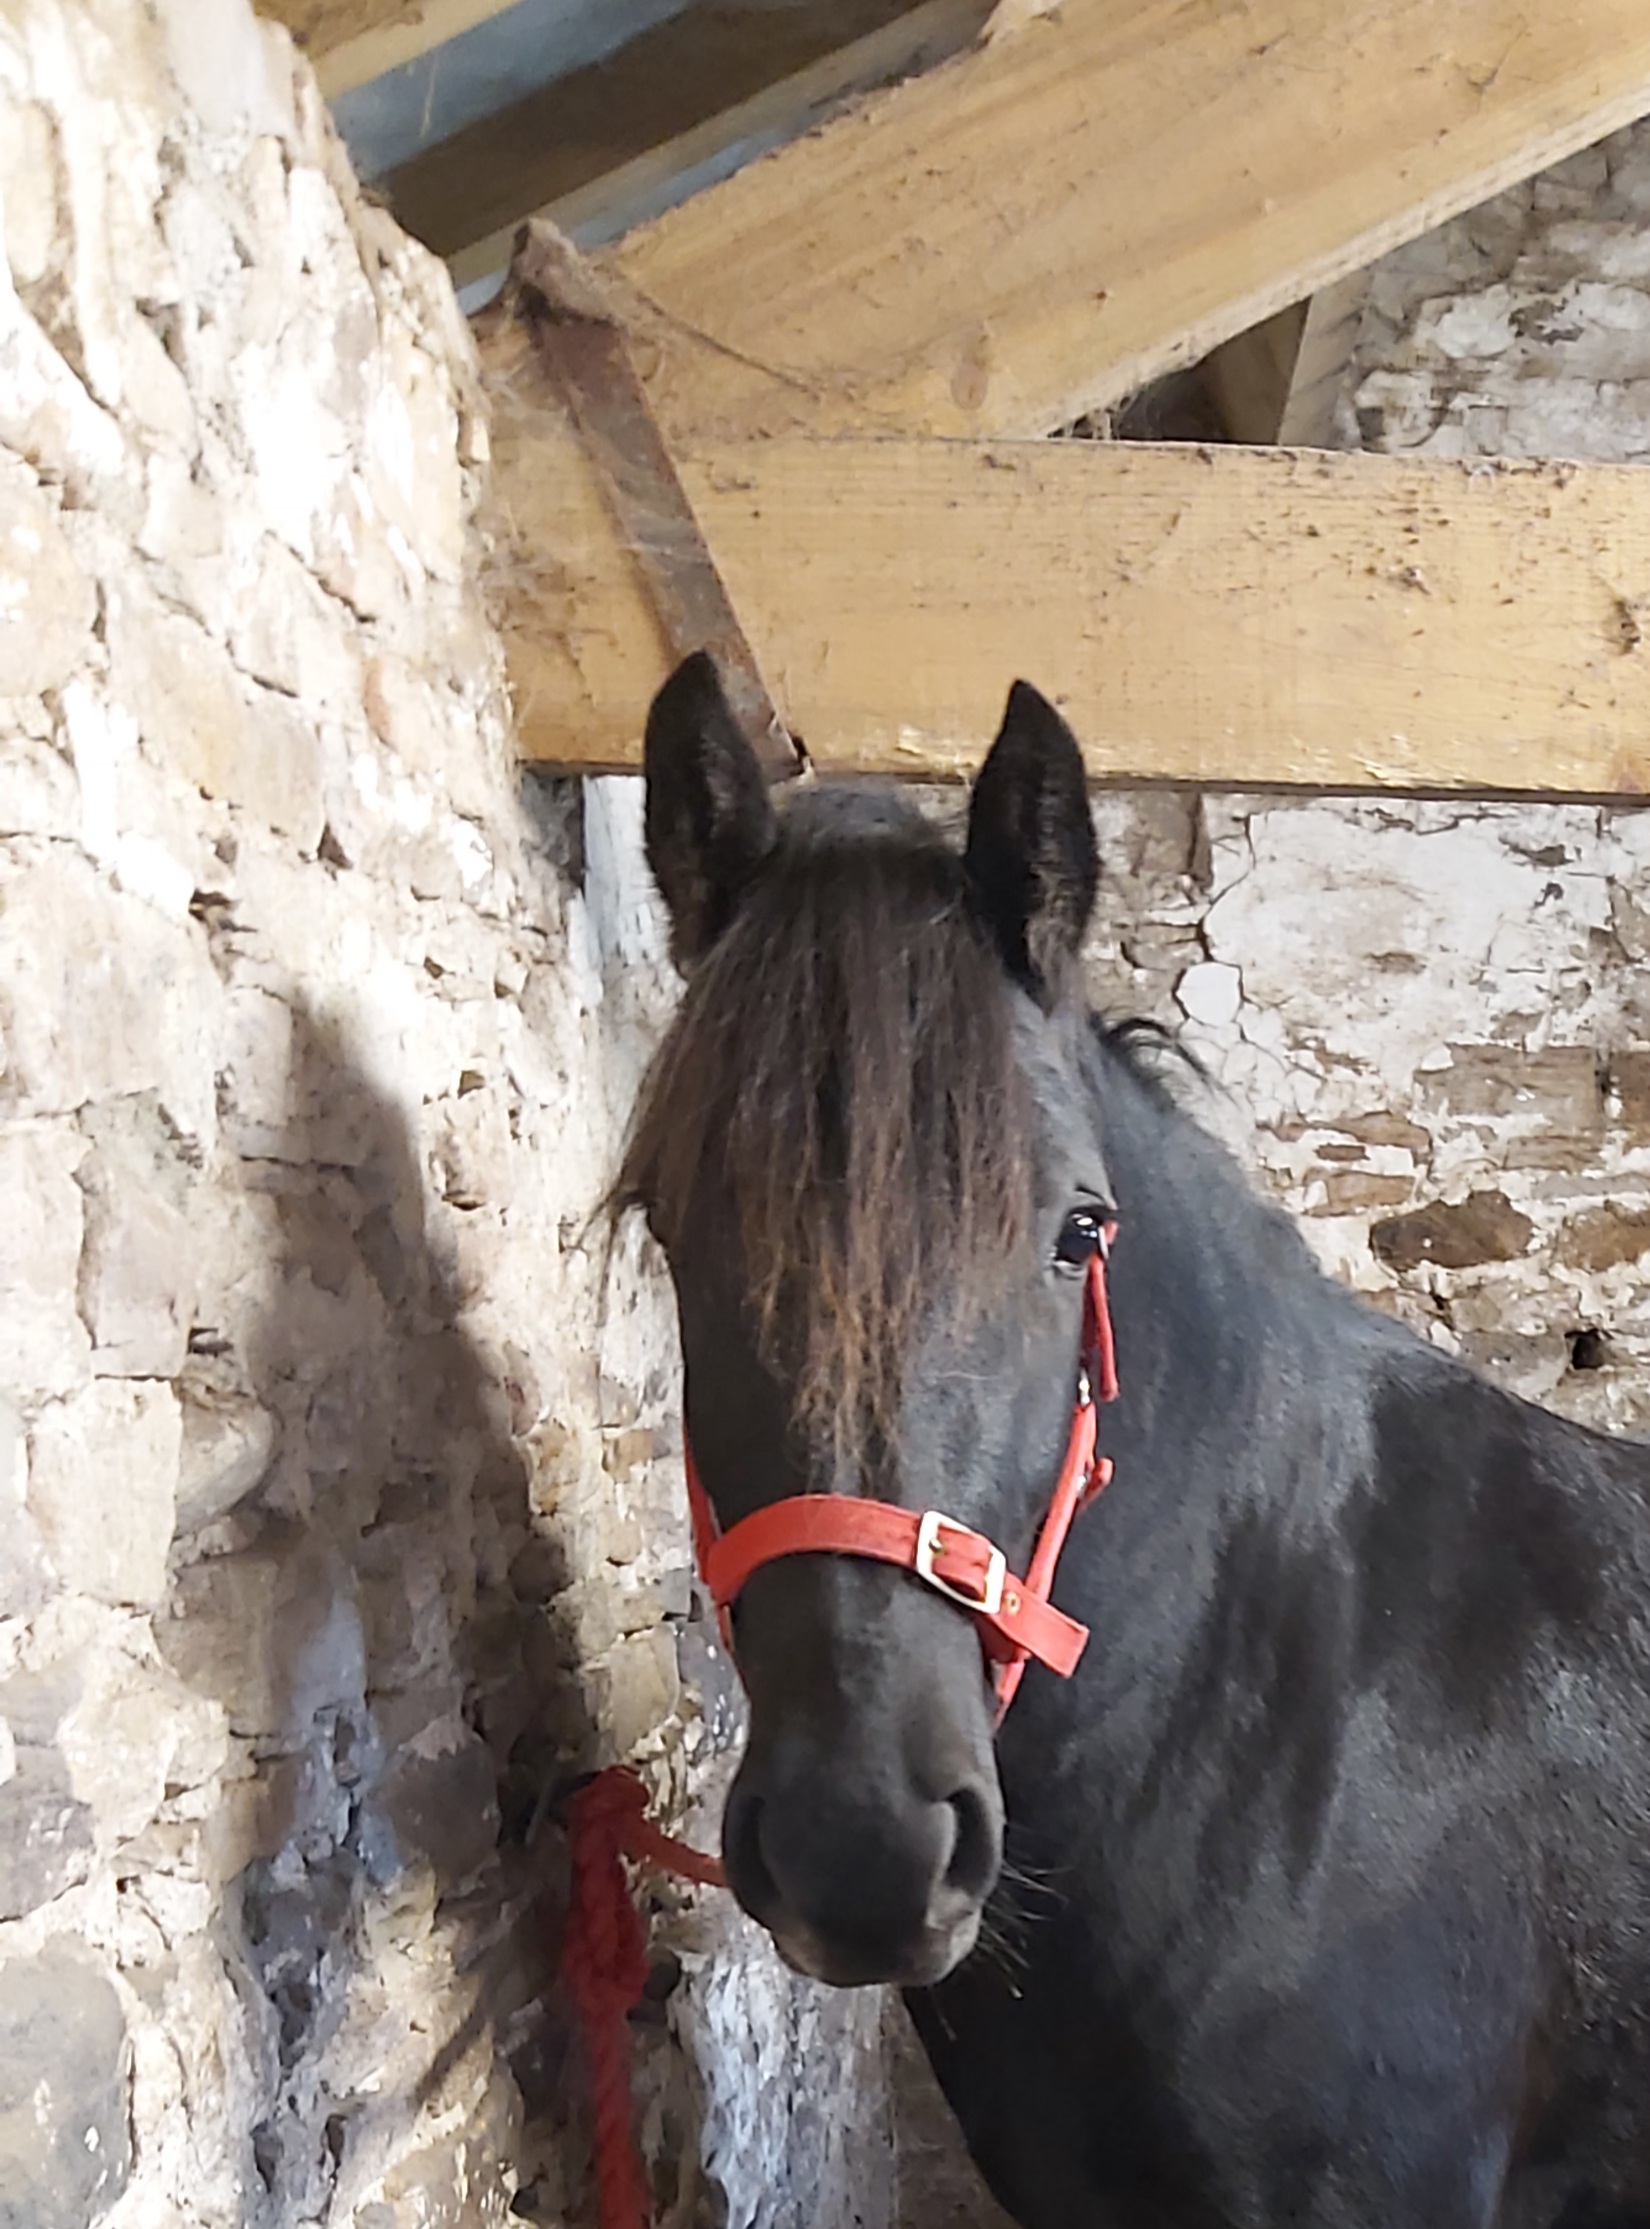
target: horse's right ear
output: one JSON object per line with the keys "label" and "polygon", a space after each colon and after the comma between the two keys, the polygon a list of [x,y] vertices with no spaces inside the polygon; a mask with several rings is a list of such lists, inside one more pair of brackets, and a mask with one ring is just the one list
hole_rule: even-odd
{"label": "horse's right ear", "polygon": [[1099,862],[1080,748],[1066,722],[1036,689],[1018,680],[1010,692],[1001,728],[974,784],[964,862],[975,910],[989,930],[1011,975],[1049,1010],[1058,1002],[1086,930],[1098,888]]}
{"label": "horse's right ear", "polygon": [[647,719],[644,748],[646,857],[671,918],[673,960],[685,971],[701,958],[729,924],[747,882],[775,843],[776,821],[763,770],[727,701],[712,657],[701,651],[683,661],[655,697]]}

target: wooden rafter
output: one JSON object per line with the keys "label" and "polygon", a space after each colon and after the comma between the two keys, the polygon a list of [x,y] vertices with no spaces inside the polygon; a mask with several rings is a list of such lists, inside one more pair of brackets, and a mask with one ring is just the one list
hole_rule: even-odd
{"label": "wooden rafter", "polygon": [[1370,272],[1359,270],[1320,292],[1307,307],[1291,379],[1275,438],[1287,445],[1329,447],[1333,435],[1336,403],[1354,353],[1370,286]]}
{"label": "wooden rafter", "polygon": [[1069,0],[1057,11],[873,100],[626,237],[603,260],[652,350],[651,399],[671,440],[788,431],[1041,432],[1082,409],[1102,406],[1650,109],[1650,7],[1629,0],[1249,0],[1246,6],[1191,7],[1177,0]]}
{"label": "wooden rafter", "polygon": [[[1074,443],[777,438],[680,452],[680,474],[781,711],[821,769],[948,779],[972,766],[1016,674],[1035,680],[1068,709],[1097,781],[1634,796],[1650,793],[1650,477],[1637,468],[1474,464],[1295,451]],[[587,770],[636,766],[644,708],[670,657],[581,450],[555,408],[523,378],[499,400],[496,566],[522,749],[527,756]]]}
{"label": "wooden rafter", "polygon": [[562,228],[608,239],[664,204],[670,187],[733,148],[781,144],[813,128],[843,99],[926,66],[964,46],[990,11],[985,0],[795,0],[781,11],[699,6],[647,30],[601,62],[561,78],[457,134],[392,172],[384,183],[398,221],[447,260],[459,286],[498,271],[508,262],[514,232],[528,213],[550,215]]}

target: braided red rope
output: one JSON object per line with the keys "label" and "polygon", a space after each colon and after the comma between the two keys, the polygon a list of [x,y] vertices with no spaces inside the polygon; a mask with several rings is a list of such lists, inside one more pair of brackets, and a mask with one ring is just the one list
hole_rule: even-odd
{"label": "braided red rope", "polygon": [[594,2152],[602,2229],[645,2229],[649,2218],[648,2192],[631,2125],[629,2013],[641,1998],[647,1977],[646,1936],[625,1876],[623,1860],[627,1858],[705,1885],[724,1885],[721,1864],[661,1831],[646,1818],[646,1788],[629,1768],[612,1767],[596,1775],[574,1795],[570,1812],[571,1889],[562,1956],[562,1976],[579,2012],[589,2058],[594,2127]]}

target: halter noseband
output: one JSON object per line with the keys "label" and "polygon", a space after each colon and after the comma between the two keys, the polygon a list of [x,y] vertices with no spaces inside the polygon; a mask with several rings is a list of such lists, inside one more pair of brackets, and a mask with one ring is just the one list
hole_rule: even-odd
{"label": "halter noseband", "polygon": [[724,1643],[734,1655],[727,1611],[755,1570],[781,1557],[807,1553],[847,1554],[882,1561],[909,1571],[973,1618],[991,1663],[999,1724],[1017,1690],[1027,1661],[1034,1658],[1065,1678],[1073,1673],[1088,1638],[1088,1629],[1053,1606],[1050,1596],[1057,1563],[1076,1514],[1111,1481],[1112,1462],[1095,1456],[1096,1401],[1111,1402],[1119,1393],[1105,1269],[1116,1224],[1107,1224],[1086,1271],[1083,1332],[1072,1421],[1060,1472],[1024,1579],[1016,1577],[991,1539],[935,1509],[917,1513],[886,1502],[841,1495],[799,1495],[759,1508],[722,1535],[684,1434],[687,1485],[699,1571],[721,1618]]}

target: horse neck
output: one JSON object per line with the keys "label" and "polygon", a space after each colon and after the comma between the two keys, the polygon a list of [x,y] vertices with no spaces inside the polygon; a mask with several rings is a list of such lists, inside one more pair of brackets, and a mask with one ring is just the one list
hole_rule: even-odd
{"label": "horse neck", "polygon": [[1224,1150],[1139,1073],[1129,1054],[1098,1042],[1093,1074],[1100,1129],[1122,1219],[1110,1280],[1122,1393],[1102,1422],[1102,1443],[1118,1466],[1103,1554],[1092,1561],[1092,1583],[1118,1615],[1131,1600],[1148,1613],[1163,1614],[1159,1587],[1142,1585],[1147,1572],[1191,1596],[1212,1587],[1226,1542],[1236,1528],[1317,1528],[1366,1462],[1371,1356],[1397,1333],[1322,1275],[1291,1222],[1258,1199]]}

